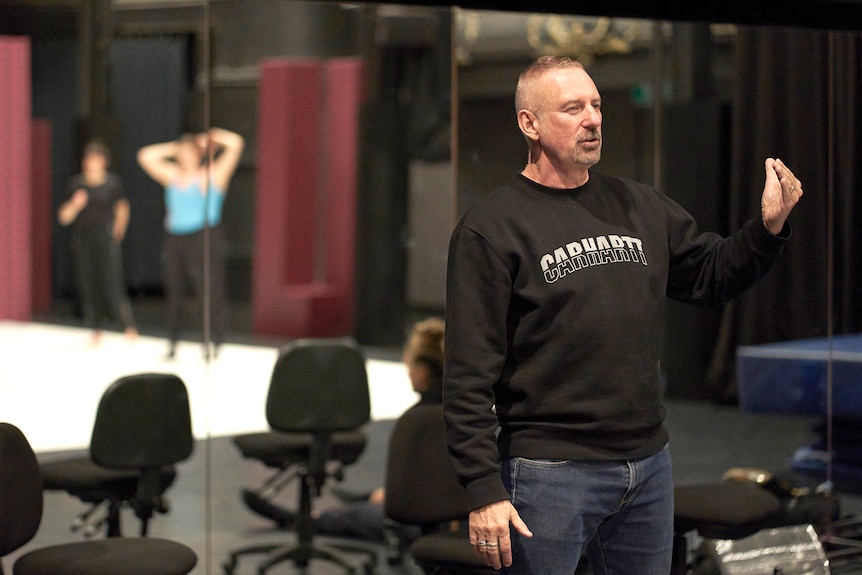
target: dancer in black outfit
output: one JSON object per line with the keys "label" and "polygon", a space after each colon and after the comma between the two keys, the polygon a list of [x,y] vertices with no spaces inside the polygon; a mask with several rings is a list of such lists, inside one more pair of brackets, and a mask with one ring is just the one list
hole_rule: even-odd
{"label": "dancer in black outfit", "polygon": [[71,226],[71,247],[74,259],[78,293],[85,325],[93,330],[92,340],[94,345],[100,343],[102,326],[106,320],[112,320],[120,324],[129,339],[137,338],[137,331],[123,278],[121,246],[126,232],[130,215],[130,209],[120,177],[109,171],[110,151],[101,141],[92,141],[84,147],[81,163],[81,172],[70,178],[68,185],[68,198],[58,209],[58,221],[65,226]]}

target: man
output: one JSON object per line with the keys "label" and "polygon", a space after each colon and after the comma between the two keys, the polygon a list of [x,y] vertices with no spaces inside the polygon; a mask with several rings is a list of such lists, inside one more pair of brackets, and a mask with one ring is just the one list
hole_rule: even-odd
{"label": "man", "polygon": [[572,575],[584,551],[594,575],[666,575],[670,569],[673,528],[673,486],[661,394],[659,358],[665,296],[705,307],[725,302],[760,280],[776,261],[790,232],[786,219],[802,194],[801,183],[780,159],[766,159],[761,215],[729,238],[699,232],[691,216],[676,203],[647,186],[590,170],[600,160],[602,144],[601,96],[581,64],[562,57],[541,57],[522,73],[515,93],[517,122],[528,144],[529,160],[521,173],[470,208],[452,233],[448,264],[444,407],[449,448],[470,503],[470,542],[488,565],[516,574]]}

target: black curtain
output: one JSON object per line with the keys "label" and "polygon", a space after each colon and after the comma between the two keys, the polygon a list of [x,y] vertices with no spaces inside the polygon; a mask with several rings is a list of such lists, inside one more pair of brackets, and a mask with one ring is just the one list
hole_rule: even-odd
{"label": "black curtain", "polygon": [[371,345],[401,345],[404,340],[406,324],[410,323],[406,295],[407,288],[409,167],[412,160],[441,160],[450,156],[450,43],[447,11],[434,16],[439,22],[429,20],[426,25],[433,26],[435,37],[433,44],[411,43],[413,39],[394,39],[379,51],[379,78],[375,79],[377,96],[365,104],[362,114],[358,218],[361,223],[357,238],[356,336],[360,343]]}
{"label": "black curtain", "polygon": [[76,122],[78,118],[78,96],[76,86],[78,79],[77,43],[75,38],[44,38],[34,37],[32,45],[32,112],[34,117],[48,119],[51,123],[51,190],[52,226],[50,230],[52,237],[52,293],[54,297],[75,294],[74,270],[69,247],[69,228],[58,224],[56,218],[57,209],[67,198],[66,180],[79,169],[76,135]]}
{"label": "black curtain", "polygon": [[[138,165],[136,159],[136,150],[145,145],[174,139],[183,131],[191,128],[184,124],[193,82],[190,64],[190,38],[184,34],[177,36],[122,38],[113,41],[110,56],[110,88],[112,113],[119,126],[119,135],[113,155],[113,167],[123,179],[131,206],[131,215],[126,239],[124,243],[124,265],[127,282],[131,290],[147,291],[161,287],[161,244],[164,212],[162,188],[148,177]],[[197,132],[201,129],[202,123],[194,127]]]}
{"label": "black curtain", "polygon": [[764,158],[777,156],[785,161],[803,183],[804,197],[791,215],[792,238],[778,264],[759,285],[723,308],[721,324],[708,375],[708,383],[715,400],[736,401],[735,352],[737,346],[828,335],[854,332],[862,330],[862,273],[855,259],[862,251],[862,240],[857,222],[860,216],[859,187],[862,182],[862,142],[862,118],[859,111],[862,104],[862,38],[856,34],[784,29],[740,29],[736,59],[736,86],[733,104],[729,227],[736,230],[746,218],[759,217],[759,204],[764,178]]}

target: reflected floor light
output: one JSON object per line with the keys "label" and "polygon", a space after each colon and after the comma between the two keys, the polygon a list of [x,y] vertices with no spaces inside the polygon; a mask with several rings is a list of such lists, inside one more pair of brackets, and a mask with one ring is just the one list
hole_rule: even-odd
{"label": "reflected floor light", "polygon": [[[0,421],[10,422],[22,429],[38,453],[87,448],[98,402],[105,388],[120,376],[141,372],[174,372],[186,382],[191,399],[193,428],[196,438],[225,436],[267,429],[264,409],[270,374],[277,356],[277,347],[224,344],[217,358],[208,363],[204,361],[201,343],[181,341],[174,360],[165,360],[165,339],[141,336],[131,342],[121,333],[105,332],[98,346],[92,346],[89,329],[0,320]],[[372,420],[394,419],[418,399],[411,386],[403,363],[369,358],[367,362],[371,400]]]}

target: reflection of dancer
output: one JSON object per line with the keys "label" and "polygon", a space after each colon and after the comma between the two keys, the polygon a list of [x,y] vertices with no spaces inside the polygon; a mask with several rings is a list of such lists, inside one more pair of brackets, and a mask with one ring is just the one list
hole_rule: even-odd
{"label": "reflection of dancer", "polygon": [[[414,407],[419,405],[438,404],[442,403],[442,390],[444,327],[443,319],[432,317],[415,323],[406,343],[402,356],[413,390],[420,395]],[[347,504],[315,513],[314,531],[320,535],[343,536],[376,541],[384,541],[386,533],[386,520],[384,510],[384,489],[380,486],[369,493],[359,494],[341,494]],[[294,512],[260,499],[249,499],[247,494],[246,501],[256,511],[274,520],[282,527],[291,527],[295,522]],[[409,539],[417,534],[405,531],[400,535]]]}
{"label": "reflection of dancer", "polygon": [[[169,345],[168,357],[173,357],[180,332],[182,300],[188,282],[198,303],[197,309],[203,318],[204,309],[205,243],[205,230],[210,229],[210,315],[213,341],[216,351],[224,336],[223,316],[226,302],[224,261],[225,241],[220,224],[223,206],[230,181],[238,164],[244,145],[243,137],[233,132],[214,127],[204,134],[184,134],[178,140],[145,146],[138,151],[138,162],[148,175],[164,187],[166,210],[163,256],[163,270],[168,307]],[[209,145],[209,161],[205,161]]]}
{"label": "reflection of dancer", "polygon": [[121,252],[121,244],[126,232],[130,214],[130,208],[119,176],[108,171],[111,153],[102,142],[94,141],[85,146],[81,162],[81,172],[68,180],[69,197],[58,209],[58,219],[61,225],[72,225],[71,246],[75,262],[77,287],[83,313],[85,325],[93,329],[93,344],[100,341],[102,321],[109,318],[120,323],[129,339],[138,336],[123,279]]}

